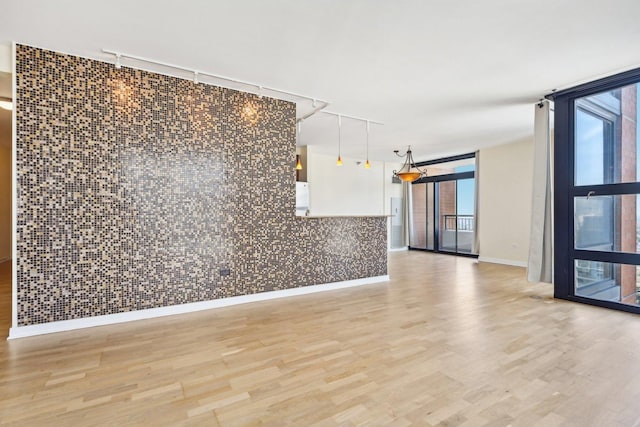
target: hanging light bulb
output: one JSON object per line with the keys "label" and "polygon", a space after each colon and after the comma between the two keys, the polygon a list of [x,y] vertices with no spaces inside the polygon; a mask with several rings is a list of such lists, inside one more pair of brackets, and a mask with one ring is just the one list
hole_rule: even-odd
{"label": "hanging light bulb", "polygon": [[368,158],[369,146],[369,139],[370,127],[370,123],[367,119],[366,124],[366,133],[367,131],[366,140],[366,158],[365,169],[370,169],[371,166]]}
{"label": "hanging light bulb", "polygon": [[343,164],[341,157],[341,117],[342,116],[338,115],[338,157],[336,162],[336,166],[342,166]]}
{"label": "hanging light bulb", "polygon": [[[301,145],[301,130],[302,119],[297,120],[296,133],[296,145],[299,146]],[[300,155],[296,155],[296,165],[295,169],[298,170],[302,170],[303,168],[301,161]]]}

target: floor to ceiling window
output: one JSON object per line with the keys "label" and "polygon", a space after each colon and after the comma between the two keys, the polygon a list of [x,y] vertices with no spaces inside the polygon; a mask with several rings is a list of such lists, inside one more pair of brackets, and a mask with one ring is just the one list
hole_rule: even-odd
{"label": "floor to ceiling window", "polygon": [[635,70],[563,91],[555,95],[555,243],[555,293],[557,297],[640,313],[640,167],[640,133],[638,126],[640,119],[640,70]]}
{"label": "floor to ceiling window", "polygon": [[474,203],[475,199],[475,154],[469,154],[427,162],[417,163],[422,167],[426,166],[429,175],[411,184],[410,227],[410,249],[417,249],[473,256],[473,244],[475,233]]}

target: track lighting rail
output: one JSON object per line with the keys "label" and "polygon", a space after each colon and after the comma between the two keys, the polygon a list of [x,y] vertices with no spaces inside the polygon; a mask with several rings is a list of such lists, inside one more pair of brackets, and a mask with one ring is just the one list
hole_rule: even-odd
{"label": "track lighting rail", "polygon": [[115,67],[119,69],[122,65],[122,59],[127,58],[132,60],[161,66],[192,73],[195,83],[202,82],[201,78],[205,76],[219,80],[222,80],[254,88],[256,95],[262,97],[266,91],[306,100],[310,101],[315,109],[303,119],[305,119],[327,107],[329,103],[320,99],[285,90],[268,87],[263,85],[242,80],[218,74],[211,73],[182,66],[141,56],[119,52],[108,49],[102,49],[102,53],[110,54],[115,56]]}
{"label": "track lighting rail", "polygon": [[359,117],[347,115],[345,114],[333,112],[325,110],[321,110],[322,113],[328,114],[341,117],[344,118],[349,118],[349,119],[361,121],[371,123],[371,124],[384,125],[384,123]]}
{"label": "track lighting rail", "polygon": [[194,69],[170,63],[136,55],[124,53],[108,49],[102,49],[103,53],[114,55],[115,59],[114,63],[116,68],[121,68],[123,65],[122,60],[126,58],[131,60],[153,64],[186,72],[193,74],[193,80],[196,84],[201,83],[203,76],[247,86],[254,88],[255,94],[262,98],[264,91],[267,91],[295,98],[311,101],[313,110],[298,119],[297,122],[301,122],[320,112],[333,115],[374,124],[383,125],[383,123],[358,117],[333,112],[325,110],[329,105],[329,103],[320,99],[285,90],[270,87],[230,77]]}

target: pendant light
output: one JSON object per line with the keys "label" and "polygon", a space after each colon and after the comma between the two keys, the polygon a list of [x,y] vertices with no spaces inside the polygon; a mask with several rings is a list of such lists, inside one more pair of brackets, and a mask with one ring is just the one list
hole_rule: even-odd
{"label": "pendant light", "polygon": [[407,151],[404,155],[399,154],[399,150],[394,150],[395,154],[400,157],[405,157],[405,161],[399,171],[393,171],[393,175],[401,180],[405,182],[411,182],[415,181],[420,178],[427,176],[427,170],[422,170],[416,166],[414,161],[412,155],[411,147],[409,146]]}
{"label": "pendant light", "polygon": [[[302,120],[299,120],[297,124],[296,131],[296,145],[299,146],[301,145],[301,128]],[[295,169],[298,170],[302,170],[303,168],[300,157],[300,155],[296,155],[296,165]]]}
{"label": "pendant light", "polygon": [[338,157],[336,162],[336,166],[342,166],[343,164],[341,157],[341,115],[337,115],[338,121]]}
{"label": "pendant light", "polygon": [[370,123],[367,119],[366,124],[366,133],[367,131],[366,140],[366,158],[365,169],[370,169],[371,166],[368,158],[369,146]]}

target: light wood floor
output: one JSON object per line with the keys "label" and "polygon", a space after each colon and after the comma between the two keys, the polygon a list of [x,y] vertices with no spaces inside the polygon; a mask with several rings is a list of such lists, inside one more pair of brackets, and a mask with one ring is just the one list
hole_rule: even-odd
{"label": "light wood floor", "polygon": [[[640,418],[640,316],[550,299],[551,285],[528,285],[520,268],[478,263],[472,259],[416,252],[390,254],[391,282],[196,313],[0,343],[0,423],[24,426],[53,425],[143,425],[274,426],[349,425],[437,426],[635,426]],[[5,269],[0,283],[6,284]]]}

